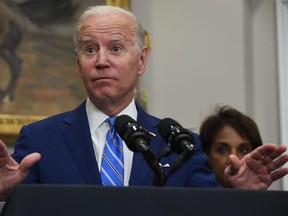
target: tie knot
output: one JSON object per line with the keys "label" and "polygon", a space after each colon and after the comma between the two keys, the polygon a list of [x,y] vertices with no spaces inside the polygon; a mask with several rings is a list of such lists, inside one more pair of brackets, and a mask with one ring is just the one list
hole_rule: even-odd
{"label": "tie knot", "polygon": [[110,127],[114,126],[116,118],[118,117],[114,116],[110,116],[107,120],[109,124]]}

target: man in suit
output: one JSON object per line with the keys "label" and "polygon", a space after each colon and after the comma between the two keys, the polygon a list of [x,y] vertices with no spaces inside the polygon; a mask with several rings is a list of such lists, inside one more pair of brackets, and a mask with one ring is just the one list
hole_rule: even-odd
{"label": "man in suit", "polygon": [[[146,113],[133,99],[134,91],[139,76],[143,75],[146,65],[148,52],[145,43],[144,33],[133,14],[117,7],[105,6],[91,7],[83,13],[79,20],[75,35],[76,49],[77,71],[84,84],[88,96],[87,100],[74,110],[51,117],[23,127],[20,133],[14,152],[10,157],[4,144],[0,141],[0,193],[2,201],[15,185],[22,182],[31,183],[62,184],[93,184],[102,185],[101,171],[102,156],[105,144],[105,135],[109,129],[106,119],[110,116],[128,115],[153,134],[151,138],[150,147],[153,152],[158,152],[167,146],[157,131],[157,126],[161,120]],[[288,160],[288,154],[281,155],[286,151],[286,147],[269,144],[248,155],[240,161],[232,156],[231,161],[232,165],[225,171],[227,179],[233,187],[242,188],[268,188],[272,182],[282,177],[288,173],[288,169],[282,167]],[[164,186],[187,187],[220,187],[208,166],[207,159],[202,150],[198,135],[194,134],[196,152],[184,166],[168,178]],[[134,153],[123,144],[124,160],[124,186],[134,185],[149,186],[154,186],[154,173],[149,167],[141,153]],[[159,162],[168,168],[175,161],[177,154],[172,154]]]}

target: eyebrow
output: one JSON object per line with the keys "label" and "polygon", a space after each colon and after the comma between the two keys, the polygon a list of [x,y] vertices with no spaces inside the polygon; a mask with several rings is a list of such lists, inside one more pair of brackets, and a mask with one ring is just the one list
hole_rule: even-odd
{"label": "eyebrow", "polygon": [[80,42],[86,43],[90,43],[88,42],[92,41],[92,38],[88,36],[84,36],[80,38]]}
{"label": "eyebrow", "polygon": [[127,43],[131,43],[134,41],[131,41],[127,40],[127,38],[119,36],[114,36],[116,37],[112,37],[111,41],[114,42],[126,43],[129,44]]}
{"label": "eyebrow", "polygon": [[[114,37],[110,40],[113,42],[124,42],[128,43],[129,42],[126,38],[117,36],[118,37]],[[87,44],[85,43],[91,43],[89,42],[94,41],[92,40],[94,39],[89,36],[82,36],[80,42]]]}
{"label": "eyebrow", "polygon": [[97,40],[96,42],[92,37],[86,37],[88,36],[84,37],[80,40],[80,44],[84,45],[85,46],[95,46],[93,45],[97,44]]}
{"label": "eyebrow", "polygon": [[249,142],[243,142],[239,145],[243,145],[253,147],[251,143]]}
{"label": "eyebrow", "polygon": [[[217,141],[219,142],[214,142],[214,145],[229,145],[229,142],[223,141]],[[249,142],[242,142],[241,141],[240,146],[243,145],[252,147],[252,144]]]}
{"label": "eyebrow", "polygon": [[229,145],[229,143],[224,141],[217,141],[219,142],[214,142],[214,145]]}

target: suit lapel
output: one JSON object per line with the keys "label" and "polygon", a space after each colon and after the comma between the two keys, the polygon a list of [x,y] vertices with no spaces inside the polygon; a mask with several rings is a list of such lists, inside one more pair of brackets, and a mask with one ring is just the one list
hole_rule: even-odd
{"label": "suit lapel", "polygon": [[82,174],[83,178],[87,184],[101,184],[101,180],[97,163],[95,155],[91,138],[89,126],[86,112],[85,107],[85,102],[73,111],[72,111],[67,115],[63,121],[64,123],[63,127],[61,128],[61,132],[66,143],[74,159],[74,160],[78,167],[81,174]]}
{"label": "suit lapel", "polygon": [[[61,129],[61,132],[66,143],[73,157],[86,184],[102,184],[97,163],[95,156],[86,112],[85,107],[85,102],[73,111],[72,111],[67,115],[63,121],[63,125]],[[134,153],[129,185],[137,185],[141,186],[148,185],[153,185],[152,181],[154,176],[153,172],[148,165],[141,153]],[[142,126],[148,130],[158,135],[157,126],[160,120],[146,113],[141,107],[137,105],[138,113],[137,122]],[[155,138],[151,137],[150,148],[154,153],[158,153],[161,149],[160,140],[159,136]]]}

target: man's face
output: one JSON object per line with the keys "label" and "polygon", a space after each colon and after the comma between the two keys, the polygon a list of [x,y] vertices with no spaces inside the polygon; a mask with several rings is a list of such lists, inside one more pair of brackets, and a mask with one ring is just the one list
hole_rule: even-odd
{"label": "man's face", "polygon": [[90,100],[99,108],[102,106],[106,109],[107,105],[119,106],[124,107],[130,103],[134,94],[134,88],[137,82],[138,77],[144,73],[147,59],[147,48],[139,49],[136,44],[136,32],[135,25],[129,17],[122,15],[110,15],[101,15],[86,18],[80,32],[81,41],[79,43],[79,49],[77,53],[77,62],[79,75],[82,79]]}

